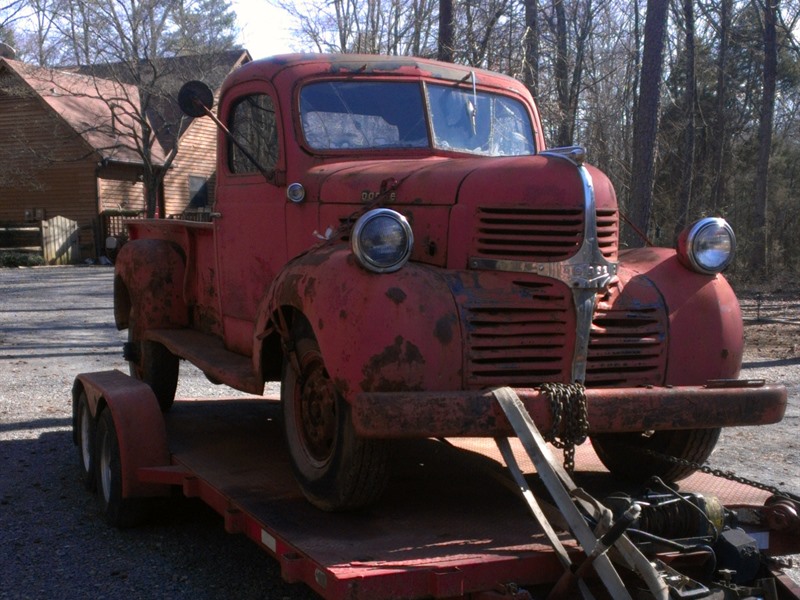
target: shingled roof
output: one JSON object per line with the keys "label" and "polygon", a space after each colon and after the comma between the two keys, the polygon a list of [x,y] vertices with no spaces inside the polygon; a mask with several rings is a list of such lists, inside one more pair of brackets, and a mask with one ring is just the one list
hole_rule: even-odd
{"label": "shingled roof", "polygon": [[[135,83],[132,71],[122,63],[52,69],[38,67],[0,56],[0,73],[5,70],[15,74],[21,84],[12,93],[38,96],[45,105],[64,120],[105,162],[142,163],[142,158],[136,147],[141,138],[140,109],[140,90]],[[251,59],[245,49],[206,55],[176,57],[161,59],[150,67],[159,69],[159,93],[150,95],[151,102],[146,111],[148,122],[156,134],[156,142],[152,147],[151,158],[156,165],[163,164],[166,156],[184,130],[176,124],[183,125],[175,99],[179,88],[188,79],[202,79],[213,89],[218,89],[226,76],[235,68]]]}
{"label": "shingled roof", "polygon": [[155,84],[150,97],[150,105],[146,107],[148,118],[163,148],[168,149],[172,147],[189,122],[183,122],[181,130],[171,125],[180,123],[181,113],[176,101],[180,87],[188,80],[201,80],[213,90],[218,90],[229,73],[238,67],[252,60],[250,54],[244,49],[233,50],[194,55],[182,55],[149,61],[141,61],[137,64],[123,62],[76,66],[67,66],[61,68],[80,74],[122,82],[131,85],[148,85],[151,81]]}
{"label": "shingled roof", "polygon": [[[14,89],[4,91],[25,96],[35,95],[70,127],[83,138],[87,145],[105,161],[127,163],[142,163],[141,155],[135,150],[135,142],[132,135],[140,132],[140,125],[135,115],[139,112],[139,96],[136,87],[112,81],[59,70],[38,67],[6,58],[0,58],[0,71],[6,70],[16,75],[22,84]],[[164,163],[164,150],[157,144],[152,151],[153,162]]]}

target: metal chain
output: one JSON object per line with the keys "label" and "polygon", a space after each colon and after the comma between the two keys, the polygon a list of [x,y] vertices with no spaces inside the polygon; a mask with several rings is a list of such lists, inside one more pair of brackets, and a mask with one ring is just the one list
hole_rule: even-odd
{"label": "metal chain", "polygon": [[579,383],[570,384],[556,383],[544,383],[539,386],[540,391],[549,398],[553,422],[550,432],[543,432],[544,439],[557,448],[562,449],[564,457],[564,469],[571,475],[574,471],[575,446],[583,443],[587,438],[589,429],[587,405],[584,386]]}
{"label": "metal chain", "polygon": [[653,450],[640,448],[636,448],[630,447],[635,451],[642,452],[647,455],[667,462],[678,466],[687,467],[703,473],[708,474],[765,491],[777,496],[792,500],[796,502],[800,502],[800,496],[781,490],[774,486],[756,481],[742,476],[737,475],[731,471],[727,471],[717,468],[713,468],[706,464],[701,464],[681,458],[657,452]]}

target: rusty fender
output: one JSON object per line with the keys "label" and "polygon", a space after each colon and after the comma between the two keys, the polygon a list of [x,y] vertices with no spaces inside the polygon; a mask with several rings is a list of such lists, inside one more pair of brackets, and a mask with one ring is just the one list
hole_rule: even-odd
{"label": "rusty fender", "polygon": [[[586,390],[589,428],[591,434],[642,431],[725,427],[776,423],[782,419],[786,408],[787,392],[784,386],[744,382],[711,383],[707,386],[675,387],[597,388]],[[352,416],[356,432],[359,436],[378,438],[451,437],[481,437],[514,434],[490,390],[410,393],[358,393],[352,404]],[[515,389],[539,429],[545,432],[551,431],[553,422],[549,398],[535,389]]]}
{"label": "rusty fender", "polygon": [[115,321],[118,329],[132,328],[136,339],[141,339],[145,330],[180,328],[188,326],[189,313],[183,294],[186,265],[183,253],[178,245],[164,240],[140,239],[129,242],[122,247],[115,263],[114,296]]}
{"label": "rusty fender", "polygon": [[410,263],[395,273],[377,274],[368,272],[357,265],[348,246],[332,244],[314,250],[296,259],[281,274],[270,291],[269,310],[273,315],[290,307],[304,315],[311,325],[320,347],[327,371],[348,402],[360,391],[393,391],[458,389],[462,387],[463,344],[455,301],[445,280],[431,268]]}
{"label": "rusty fender", "polygon": [[669,313],[669,341],[664,384],[677,386],[698,385],[714,379],[735,379],[739,377],[744,345],[742,319],[739,304],[734,292],[722,275],[710,276],[690,272],[678,260],[674,250],[662,248],[644,248],[620,252],[620,276],[631,279],[640,277],[652,282],[661,295]]}

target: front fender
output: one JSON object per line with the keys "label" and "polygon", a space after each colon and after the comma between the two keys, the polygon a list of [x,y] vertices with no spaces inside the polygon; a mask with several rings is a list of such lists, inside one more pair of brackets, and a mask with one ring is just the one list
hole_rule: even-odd
{"label": "front fender", "polygon": [[129,242],[122,247],[115,262],[114,303],[115,321],[118,329],[130,328],[135,339],[142,339],[142,335],[147,329],[180,328],[188,326],[189,312],[184,297],[184,284],[186,265],[183,253],[177,245],[163,240],[142,239]]}
{"label": "front fender", "polygon": [[312,326],[330,375],[346,398],[365,391],[433,391],[459,389],[462,384],[462,340],[455,302],[446,281],[431,268],[411,263],[395,273],[379,274],[368,272],[357,264],[349,248],[340,244],[320,248],[293,261],[276,280],[272,288],[269,302],[272,314],[290,307],[303,314]]}
{"label": "front fender", "polygon": [[711,276],[698,274],[684,267],[678,260],[674,250],[662,248],[644,248],[625,252],[620,254],[620,269],[630,276],[644,277],[653,283],[662,295],[669,317],[669,344],[665,385],[701,385],[711,379],[735,379],[739,376],[743,352],[743,325],[739,304],[733,290],[722,275]]}

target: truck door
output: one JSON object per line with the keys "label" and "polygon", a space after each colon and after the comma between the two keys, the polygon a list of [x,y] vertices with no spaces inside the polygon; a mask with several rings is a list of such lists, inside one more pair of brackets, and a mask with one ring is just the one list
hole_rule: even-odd
{"label": "truck door", "polygon": [[286,261],[285,209],[286,199],[284,186],[276,183],[280,178],[275,175],[284,170],[284,157],[277,96],[265,81],[245,82],[228,92],[220,105],[221,118],[244,150],[228,138],[220,145],[215,231],[220,303],[225,343],[228,349],[246,355],[252,355],[254,319],[260,302],[278,270]]}

